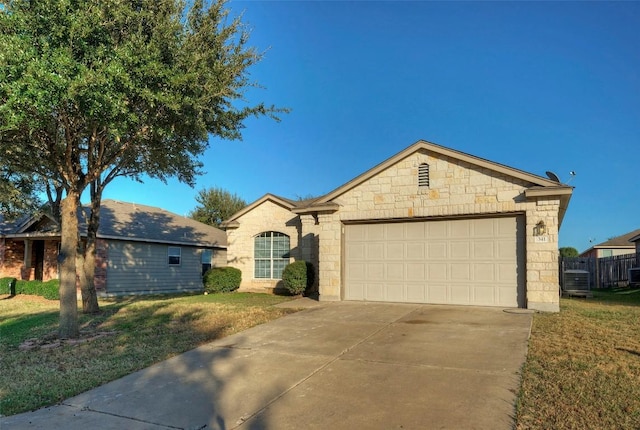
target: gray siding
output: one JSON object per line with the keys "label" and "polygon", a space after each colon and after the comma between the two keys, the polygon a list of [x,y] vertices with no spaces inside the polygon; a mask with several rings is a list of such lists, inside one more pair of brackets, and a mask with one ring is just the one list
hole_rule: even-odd
{"label": "gray siding", "polygon": [[[186,291],[197,291],[202,290],[202,279],[201,248],[181,246],[181,262],[179,266],[169,266],[168,261],[168,251],[169,245],[149,243],[121,241],[109,241],[106,291],[108,295],[129,294],[160,293]],[[225,252],[221,250],[214,250],[214,256],[220,252]]]}

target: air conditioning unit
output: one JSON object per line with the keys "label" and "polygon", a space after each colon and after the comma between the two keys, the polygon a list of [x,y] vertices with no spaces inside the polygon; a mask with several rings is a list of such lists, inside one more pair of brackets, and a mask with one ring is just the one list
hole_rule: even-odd
{"label": "air conditioning unit", "polygon": [[640,267],[635,267],[637,268],[629,268],[628,271],[628,281],[630,286],[640,286]]}
{"label": "air conditioning unit", "polygon": [[581,296],[588,297],[592,296],[590,289],[590,275],[588,271],[582,270],[565,270],[563,273],[563,285],[562,289],[564,293],[570,296]]}

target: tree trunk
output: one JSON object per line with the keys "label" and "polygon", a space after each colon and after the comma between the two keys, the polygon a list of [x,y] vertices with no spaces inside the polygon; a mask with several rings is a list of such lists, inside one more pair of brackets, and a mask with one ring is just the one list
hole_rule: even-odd
{"label": "tree trunk", "polygon": [[79,194],[70,192],[66,196],[61,203],[61,245],[59,257],[60,271],[60,286],[59,290],[60,300],[60,312],[59,335],[60,339],[79,338],[78,313],[76,283],[76,250],[78,238],[78,222],[77,211],[79,203]]}
{"label": "tree trunk", "polygon": [[97,299],[97,295],[95,287],[95,259],[97,232],[99,227],[100,210],[101,200],[101,189],[99,193],[96,184],[91,184],[91,209],[87,225],[87,236],[84,250],[81,255],[81,259],[82,265],[78,266],[82,273],[80,281],[82,296],[83,313],[97,313],[100,311]]}
{"label": "tree trunk", "polygon": [[84,250],[84,254],[79,255],[78,261],[80,262],[79,269],[81,293],[82,293],[82,299],[83,313],[88,314],[92,314],[100,312],[94,280],[95,272],[95,236],[94,239],[91,243],[88,237],[87,242]]}

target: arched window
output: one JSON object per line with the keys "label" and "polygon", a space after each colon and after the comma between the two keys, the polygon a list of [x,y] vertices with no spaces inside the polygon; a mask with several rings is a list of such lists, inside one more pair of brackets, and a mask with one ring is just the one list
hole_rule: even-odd
{"label": "arched window", "polygon": [[290,255],[290,240],[289,236],[278,232],[271,231],[261,233],[254,238],[254,255],[255,267],[254,274],[255,278],[268,279],[281,279],[284,268],[289,263]]}
{"label": "arched window", "polygon": [[419,165],[418,174],[418,183],[419,187],[429,187],[429,166],[427,163],[423,163]]}

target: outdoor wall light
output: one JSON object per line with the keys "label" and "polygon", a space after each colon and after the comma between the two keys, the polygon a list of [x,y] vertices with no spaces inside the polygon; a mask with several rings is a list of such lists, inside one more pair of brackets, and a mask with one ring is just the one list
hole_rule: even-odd
{"label": "outdoor wall light", "polygon": [[534,226],[533,231],[533,235],[536,236],[542,236],[546,234],[546,226],[544,222],[545,221],[540,221]]}

